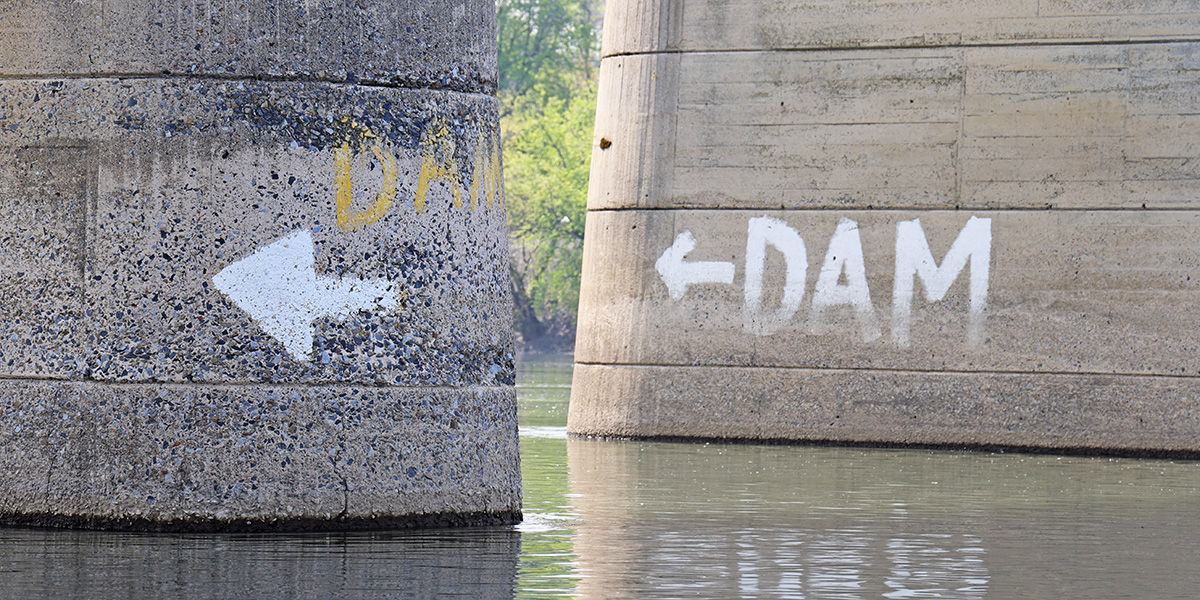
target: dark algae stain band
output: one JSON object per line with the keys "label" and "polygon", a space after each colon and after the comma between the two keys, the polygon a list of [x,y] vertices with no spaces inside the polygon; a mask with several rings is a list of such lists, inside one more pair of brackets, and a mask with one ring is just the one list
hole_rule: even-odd
{"label": "dark algae stain band", "polygon": [[492,513],[461,513],[451,512],[389,516],[255,520],[251,519],[174,519],[164,520],[133,517],[119,517],[115,518],[61,515],[51,513],[13,514],[0,514],[0,524],[17,527],[124,531],[158,533],[297,533],[320,532],[393,531],[410,529],[511,526],[522,521],[520,510]]}
{"label": "dark algae stain band", "polygon": [[[392,88],[377,88],[343,84],[213,80],[184,77],[170,80],[169,88],[150,85],[154,80],[138,79],[103,79],[116,89],[125,90],[126,98],[115,92],[116,106],[111,108],[116,125],[127,130],[162,130],[169,133],[191,135],[217,134],[221,127],[242,126],[315,151],[332,149],[347,144],[356,146],[373,139],[409,149],[418,149],[426,132],[435,124],[448,129],[456,139],[472,139],[483,135],[491,146],[496,134],[480,127],[494,128],[497,117],[494,96],[441,92],[429,90],[405,90],[408,94],[399,97]],[[468,148],[459,148],[456,157],[465,171]],[[448,105],[440,100],[447,93],[462,101]],[[51,92],[63,89],[64,82],[46,82]],[[164,100],[177,107],[171,111],[160,110]]]}
{"label": "dark algae stain band", "polygon": [[1049,447],[991,444],[953,444],[912,443],[889,441],[856,441],[821,439],[787,438],[740,438],[680,436],[625,436],[581,434],[568,435],[576,439],[620,441],[641,441],[688,444],[723,444],[808,447],[817,448],[864,448],[975,452],[999,454],[1013,454],[1139,458],[1190,461],[1200,461],[1200,450],[1172,450],[1125,448],[1112,448],[1101,446]]}

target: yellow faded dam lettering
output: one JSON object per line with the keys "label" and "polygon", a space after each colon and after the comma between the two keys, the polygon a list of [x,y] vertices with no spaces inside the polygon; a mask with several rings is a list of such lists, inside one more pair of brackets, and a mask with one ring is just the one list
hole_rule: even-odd
{"label": "yellow faded dam lettering", "polygon": [[[396,157],[378,141],[378,137],[364,126],[352,122],[354,129],[359,131],[362,139],[356,150],[349,139],[334,151],[335,171],[334,175],[337,224],[340,230],[349,232],[382,219],[393,207],[399,188],[399,171]],[[422,212],[428,203],[430,190],[434,183],[441,182],[451,187],[453,207],[460,208],[464,207],[463,194],[467,187],[454,157],[456,146],[453,136],[445,121],[440,119],[432,122],[422,134],[419,148],[420,162],[413,205],[417,212]],[[472,168],[472,178],[469,188],[471,209],[484,205],[489,208],[495,204],[503,209],[503,185],[499,142],[480,132]],[[353,210],[353,180],[352,171],[356,155],[361,160],[367,159],[368,149],[382,167],[383,177],[381,190],[371,205],[358,213]]]}
{"label": "yellow faded dam lettering", "polygon": [[489,146],[485,135],[481,132],[479,136],[471,188],[471,209],[485,201],[488,208],[492,207],[493,201],[502,202],[504,197],[501,191],[502,182],[500,150],[498,142],[494,142]]}
{"label": "yellow faded dam lettering", "polygon": [[461,175],[454,160],[455,146],[452,134],[444,121],[436,119],[423,133],[421,141],[422,157],[417,189],[413,205],[417,212],[424,211],[430,186],[434,182],[446,182],[452,187],[454,207],[461,207]]}
{"label": "yellow faded dam lettering", "polygon": [[383,174],[382,188],[372,205],[363,211],[356,213],[351,213],[352,195],[351,173],[353,157],[352,149],[348,141],[335,150],[335,195],[338,227],[343,231],[352,231],[364,225],[376,222],[384,217],[392,205],[397,193],[398,173],[395,157],[378,143],[376,136],[367,127],[361,127],[364,143],[367,139],[373,140],[370,145],[370,150],[380,164]]}

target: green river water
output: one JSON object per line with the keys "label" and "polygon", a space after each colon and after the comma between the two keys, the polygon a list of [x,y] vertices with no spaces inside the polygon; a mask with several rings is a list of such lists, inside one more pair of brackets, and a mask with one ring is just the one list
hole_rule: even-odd
{"label": "green river water", "polygon": [[517,527],[366,534],[252,535],[151,535],[0,528],[0,598],[63,597],[98,598],[553,598],[989,598],[1076,599],[1200,597],[1200,462],[826,447],[702,444],[566,439],[565,426],[571,371],[569,356],[522,357],[518,389],[526,521]]}

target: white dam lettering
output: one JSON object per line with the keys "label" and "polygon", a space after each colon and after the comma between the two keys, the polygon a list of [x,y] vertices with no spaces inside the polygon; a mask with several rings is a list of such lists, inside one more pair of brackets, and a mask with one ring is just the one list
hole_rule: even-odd
{"label": "white dam lettering", "polygon": [[[768,217],[751,218],[748,226],[744,294],[744,325],[746,330],[757,335],[769,335],[787,323],[798,310],[803,299],[807,268],[807,255],[804,243],[798,232],[780,220]],[[785,257],[787,268],[784,288],[780,307],[772,313],[763,314],[760,308],[763,289],[763,275],[766,259],[766,247],[768,243],[776,247]]]}
{"label": "white dam lettering", "polygon": [[977,345],[983,342],[983,322],[988,290],[991,241],[991,220],[971,217],[959,234],[939,266],[934,260],[919,219],[901,222],[897,226],[893,296],[892,337],[899,346],[907,346],[911,315],[914,279],[921,280],[928,302],[941,301],[960,272],[969,265],[969,308],[967,332],[967,344]]}
{"label": "white dam lettering", "polygon": [[[941,302],[964,270],[968,272],[967,345],[982,344],[989,280],[992,236],[990,218],[970,217],[940,261],[935,260],[919,218],[896,224],[891,325],[891,339],[897,346],[908,347],[917,280],[927,302]],[[743,326],[746,332],[763,337],[777,332],[793,320],[804,300],[808,265],[807,248],[799,232],[778,218],[763,216],[748,220],[744,269]],[[854,312],[854,331],[846,332],[866,343],[883,337],[868,285],[867,270],[858,223],[842,217],[832,234],[814,286],[807,326],[814,335],[829,332],[826,315],[833,308],[846,307]],[[673,301],[683,300],[690,286],[706,284],[733,285],[736,267],[733,262],[685,261],[686,255],[696,248],[697,240],[691,231],[682,231],[654,264]],[[776,249],[784,259],[785,269],[778,307],[764,307],[764,282],[768,246]]]}

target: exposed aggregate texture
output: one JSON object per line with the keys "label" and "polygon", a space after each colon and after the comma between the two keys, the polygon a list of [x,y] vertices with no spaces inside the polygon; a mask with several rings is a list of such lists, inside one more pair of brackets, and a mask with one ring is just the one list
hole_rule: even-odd
{"label": "exposed aggregate texture", "polygon": [[[356,9],[344,3],[21,2],[0,8],[0,196],[9,215],[0,228],[0,441],[5,476],[0,484],[0,513],[7,522],[159,529],[287,529],[509,521],[519,516],[512,333],[495,85],[494,7],[491,2],[358,2]],[[264,247],[299,231],[312,235],[312,269],[321,281],[384,281],[396,304],[314,315],[311,352],[289,352],[266,321],[218,290],[213,277]]]}

